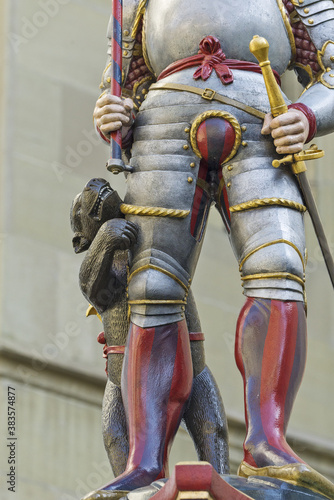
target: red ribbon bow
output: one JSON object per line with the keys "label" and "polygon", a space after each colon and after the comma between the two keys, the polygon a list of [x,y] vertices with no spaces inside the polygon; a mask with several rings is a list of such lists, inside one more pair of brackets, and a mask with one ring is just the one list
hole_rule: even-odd
{"label": "red ribbon bow", "polygon": [[205,55],[199,68],[197,68],[193,76],[195,80],[202,78],[205,82],[210,76],[214,68],[218,76],[224,85],[229,84],[233,82],[233,74],[227,65],[222,63],[227,59],[223,51],[222,51],[220,43],[218,39],[212,36],[207,36],[200,42],[199,47],[200,47],[199,54]]}

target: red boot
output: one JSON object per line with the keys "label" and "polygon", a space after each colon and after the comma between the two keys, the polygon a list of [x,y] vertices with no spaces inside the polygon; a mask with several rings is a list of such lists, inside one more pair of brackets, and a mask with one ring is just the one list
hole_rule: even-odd
{"label": "red boot", "polygon": [[244,379],[245,406],[247,434],[244,444],[244,460],[239,468],[238,474],[243,477],[256,476],[267,476],[279,479],[304,487],[333,499],[334,495],[334,485],[304,462],[292,450],[285,440],[287,426],[295,397],[300,385],[304,370],[306,355],[306,326],[304,305],[300,302],[248,298],[238,320],[235,352],[237,365]]}
{"label": "red boot", "polygon": [[[112,482],[104,486],[101,490],[131,490],[148,485],[155,480],[164,477],[166,473],[168,452],[177,430],[182,417],[185,404],[191,392],[192,380],[192,365],[188,331],[185,320],[181,322],[145,329],[131,323],[124,359],[122,377],[122,393],[129,431],[129,444],[130,450],[126,470]],[[166,464],[164,467],[164,456]]]}
{"label": "red boot", "polygon": [[305,366],[306,352],[306,327],[304,305],[300,302],[286,302],[274,300],[248,298],[238,319],[235,352],[237,365],[243,377],[244,382],[245,406],[247,433],[244,445],[244,460],[247,464],[257,467],[272,465],[278,466],[302,461],[287,444],[285,438],[287,426],[294,400],[300,385]]}

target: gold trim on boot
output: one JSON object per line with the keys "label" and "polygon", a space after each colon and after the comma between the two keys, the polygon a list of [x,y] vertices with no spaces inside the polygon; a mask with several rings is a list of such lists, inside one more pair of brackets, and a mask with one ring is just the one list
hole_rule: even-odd
{"label": "gold trim on boot", "polygon": [[239,467],[238,472],[239,476],[247,478],[251,476],[265,476],[285,481],[294,485],[303,487],[311,490],[316,493],[323,495],[331,500],[334,500],[334,484],[305,463],[294,463],[283,466],[270,466],[258,468],[248,465],[244,460]]}
{"label": "gold trim on boot", "polygon": [[83,497],[82,500],[118,500],[121,498],[126,496],[129,492],[129,490],[96,490]]}

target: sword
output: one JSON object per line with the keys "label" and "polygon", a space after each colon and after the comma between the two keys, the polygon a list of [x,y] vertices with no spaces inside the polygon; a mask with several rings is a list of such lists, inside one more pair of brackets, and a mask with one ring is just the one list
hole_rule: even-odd
{"label": "sword", "polygon": [[[111,54],[111,93],[117,97],[121,97],[122,77],[122,25],[123,23],[122,0],[112,0],[112,23]],[[108,170],[115,174],[126,171],[130,172],[133,170],[132,167],[125,165],[122,159],[122,136],[121,129],[110,133],[110,157],[106,165]]]}
{"label": "sword", "polygon": [[[334,287],[334,264],[333,259],[315,201],[306,174],[306,169],[305,160],[314,159],[324,156],[324,152],[320,150],[313,144],[311,148],[292,155],[288,155],[279,160],[274,160],[272,164],[277,168],[282,164],[291,163],[292,169],[298,180],[306,206],[310,215],[313,225],[323,256],[333,287]],[[266,39],[255,35],[252,40],[249,47],[251,52],[257,59],[261,68],[269,99],[272,115],[275,117],[287,112],[288,110],[280,89],[276,81],[268,59],[269,45]]]}

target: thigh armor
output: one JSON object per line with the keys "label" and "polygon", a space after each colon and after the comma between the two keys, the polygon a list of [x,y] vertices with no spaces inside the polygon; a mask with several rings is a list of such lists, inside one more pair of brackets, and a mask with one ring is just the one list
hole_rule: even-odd
{"label": "thigh armor", "polygon": [[[127,176],[127,191],[123,212],[140,226],[140,235],[130,271],[128,294],[134,321],[142,326],[179,319],[182,315],[192,277],[194,273],[202,243],[208,212],[212,201],[216,202],[225,217],[232,246],[239,263],[245,295],[286,300],[303,300],[305,247],[303,224],[303,202],[295,179],[288,167],[277,169],[272,167],[272,159],[277,156],[271,138],[261,135],[262,120],[240,109],[207,99],[190,92],[165,90],[151,90],[141,108],[135,123],[131,163],[135,171]],[[265,112],[269,107],[261,75],[236,72],[234,84],[223,89],[215,74],[206,82],[199,81],[197,85],[210,88],[246,102]],[[193,70],[185,70],[164,80],[171,82],[190,83]],[[216,120],[212,128],[209,120]]]}

